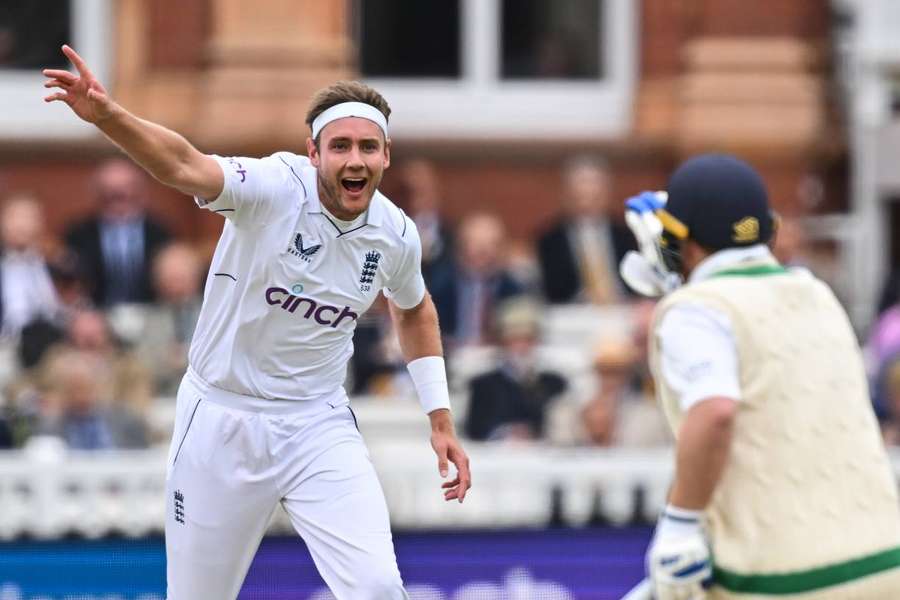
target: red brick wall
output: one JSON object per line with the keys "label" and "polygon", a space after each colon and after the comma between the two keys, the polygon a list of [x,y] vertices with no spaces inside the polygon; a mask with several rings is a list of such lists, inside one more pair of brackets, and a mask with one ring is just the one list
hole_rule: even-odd
{"label": "red brick wall", "polygon": [[187,2],[180,0],[154,0],[146,3],[145,9],[148,19],[146,23],[147,38],[149,42],[148,55],[149,66],[153,69],[200,68],[205,62],[205,47],[210,33],[211,13],[210,0],[191,0]]}
{"label": "red brick wall", "polygon": [[[694,32],[698,34],[718,36],[784,36],[806,38],[822,38],[828,35],[830,8],[829,0],[757,0],[750,2],[744,0],[693,0],[679,2],[690,15]],[[645,4],[654,2],[654,0],[645,0]]]}

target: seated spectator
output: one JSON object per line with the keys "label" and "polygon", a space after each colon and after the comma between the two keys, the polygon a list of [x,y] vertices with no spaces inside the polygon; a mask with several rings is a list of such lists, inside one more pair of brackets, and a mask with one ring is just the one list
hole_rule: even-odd
{"label": "seated spectator", "polygon": [[43,317],[33,320],[22,329],[18,350],[18,356],[21,367],[26,370],[31,369],[39,364],[44,354],[49,348],[65,339],[67,324],[71,316],[78,311],[89,308],[91,303],[77,257],[69,251],[57,254],[49,259],[47,265],[59,303],[58,317],[50,319]]}
{"label": "seated spectator", "polygon": [[606,165],[598,159],[589,157],[577,157],[566,165],[563,174],[563,215],[540,236],[537,245],[537,256],[540,266],[544,296],[549,303],[585,302],[603,305],[621,302],[631,294],[619,275],[618,265],[627,251],[635,246],[634,238],[625,225],[613,221],[609,184],[609,174]]}
{"label": "seated spectator", "polygon": [[26,325],[37,319],[56,320],[59,315],[59,302],[42,249],[45,223],[42,209],[37,201],[25,195],[11,197],[5,204],[0,213],[0,242],[2,246],[2,257],[0,261],[0,313],[2,317],[0,331],[4,337],[17,337]]}
{"label": "seated spectator", "polygon": [[69,346],[97,359],[97,363],[109,372],[110,396],[120,404],[137,413],[143,413],[147,408],[154,395],[150,376],[148,370],[137,358],[134,353],[123,347],[113,335],[105,316],[97,310],[83,310],[74,314],[68,323],[67,342]]}
{"label": "seated spectator", "polygon": [[90,285],[92,298],[96,306],[107,308],[120,303],[145,303],[154,300],[151,273],[152,259],[156,252],[168,243],[170,235],[166,229],[145,213],[148,192],[144,173],[130,161],[120,158],[105,161],[98,169],[95,178],[96,195],[98,204],[96,215],[70,229],[66,235],[66,244],[78,255]]}
{"label": "seated spectator", "polygon": [[146,428],[142,420],[115,397],[110,395],[111,386],[107,386],[105,376],[108,371],[100,356],[68,347],[58,347],[49,353],[42,367],[43,396],[40,432],[61,437],[70,448],[78,450],[98,450],[120,448],[141,448],[147,446]]}
{"label": "seated spectator", "polygon": [[48,266],[63,313],[63,319],[67,320],[72,313],[91,307],[92,303],[85,274],[77,255],[70,250],[65,250],[55,254],[48,261]]}
{"label": "seated spectator", "polygon": [[505,230],[501,221],[495,216],[485,213],[475,213],[469,215],[460,225],[458,232],[458,246],[454,269],[435,273],[430,291],[436,306],[446,347],[451,351],[454,347],[490,343],[495,309],[503,301],[522,293],[522,288],[505,269],[503,249],[505,244]]}
{"label": "seated spectator", "polygon": [[590,445],[601,446],[651,447],[671,445],[671,435],[660,410],[657,406],[652,395],[646,393],[642,385],[640,356],[642,352],[629,340],[609,340],[599,347],[595,357],[595,367],[599,380],[598,392],[585,405],[581,413],[585,442]]}
{"label": "seated spectator", "polygon": [[98,382],[102,382],[104,399],[114,398],[123,411],[141,416],[147,408],[152,397],[152,389],[146,368],[128,351],[114,340],[104,315],[90,308],[72,311],[58,339],[42,354],[42,358],[33,368],[24,371],[3,390],[13,430],[14,445],[19,446],[35,431],[39,431],[43,422],[45,393],[48,385],[47,366],[62,350],[78,351],[92,360]]}
{"label": "seated spectator", "polygon": [[142,326],[136,338],[136,355],[150,371],[158,394],[174,397],[187,366],[188,352],[202,303],[201,284],[204,269],[195,251],[189,245],[174,243],[161,250],[154,260],[153,277],[158,302],[147,307],[141,316]]}
{"label": "seated spectator", "polygon": [[15,379],[23,365],[18,355],[19,346],[42,338],[33,331],[43,325],[51,329],[55,328],[59,318],[59,304],[44,256],[44,217],[39,203],[28,195],[14,195],[8,199],[0,211],[0,295],[0,386],[6,385]]}
{"label": "seated spectator", "polygon": [[558,374],[541,370],[535,359],[534,351],[539,332],[539,307],[527,299],[515,299],[504,303],[498,315],[497,326],[501,343],[500,363],[497,368],[474,378],[469,385],[470,399],[465,425],[466,435],[475,440],[533,440],[542,438],[546,412],[551,402],[566,390],[567,382]]}

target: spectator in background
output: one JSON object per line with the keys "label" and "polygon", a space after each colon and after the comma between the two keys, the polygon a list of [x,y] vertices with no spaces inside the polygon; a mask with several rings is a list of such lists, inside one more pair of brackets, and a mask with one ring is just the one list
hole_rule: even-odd
{"label": "spectator in background", "polygon": [[430,288],[435,273],[453,271],[453,234],[445,222],[440,212],[442,197],[438,176],[432,163],[423,159],[414,159],[403,166],[400,174],[406,197],[409,216],[416,224],[422,244],[422,271],[426,284]]}
{"label": "spectator in background", "polygon": [[398,376],[400,381],[407,381],[408,376],[399,342],[390,317],[387,302],[383,295],[379,295],[365,314],[359,317],[353,338],[354,353],[350,360],[348,378],[345,384],[352,395],[365,395],[387,397],[395,397],[408,390],[398,389]]}
{"label": "spectator in background", "polygon": [[89,361],[94,376],[99,386],[97,394],[116,411],[115,415],[121,417],[119,424],[123,427],[122,434],[129,432],[130,445],[141,445],[146,443],[147,428],[136,424],[141,423],[153,395],[148,372],[135,356],[114,339],[103,314],[93,309],[83,308],[72,311],[57,339],[47,340],[53,343],[40,354],[40,360],[34,367],[23,372],[4,389],[15,445],[21,445],[33,432],[51,429],[59,425],[62,405],[58,403],[47,405],[47,398],[58,398],[56,376],[64,369],[57,364],[62,358],[73,357],[82,362]]}
{"label": "spectator in background", "polygon": [[17,337],[25,326],[38,319],[54,321],[59,317],[59,302],[41,246],[44,234],[44,217],[40,206],[36,200],[26,195],[18,195],[8,199],[0,213],[0,235],[2,239],[3,253],[0,259],[0,319],[3,337]]}
{"label": "spectator in background", "polygon": [[646,371],[641,364],[641,353],[631,340],[608,340],[600,345],[595,356],[594,364],[599,380],[598,391],[580,411],[586,444],[600,446],[653,447],[670,445],[671,436],[662,415],[653,398],[643,386],[643,375]]}
{"label": "spectator in background", "polygon": [[96,305],[105,308],[121,303],[144,303],[153,300],[151,271],[152,259],[158,250],[169,242],[170,236],[167,230],[145,213],[147,190],[145,176],[132,162],[117,157],[104,162],[98,169],[94,179],[98,206],[96,215],[70,229],[66,235],[66,242],[78,255],[91,287],[91,295]]}
{"label": "spectator in background", "polygon": [[44,232],[44,217],[40,206],[36,200],[26,195],[14,195],[8,199],[0,211],[0,243],[2,247],[0,258],[0,386],[4,386],[14,381],[19,376],[21,368],[32,366],[22,359],[21,347],[44,343],[47,337],[44,333],[49,330],[52,342],[60,337],[58,326],[60,315],[59,303],[43,252]]}
{"label": "spectator in background", "polygon": [[550,403],[567,389],[567,381],[558,374],[541,370],[536,362],[534,352],[539,332],[540,307],[530,300],[522,297],[505,302],[499,312],[497,326],[501,343],[500,363],[497,368],[474,378],[469,385],[470,399],[465,425],[466,434],[473,440],[533,440],[542,438],[546,413]]}
{"label": "spectator in background", "polygon": [[883,284],[877,307],[877,315],[883,315],[896,306],[900,304],[900,268],[894,268],[889,274],[886,280]]}
{"label": "spectator in background", "polygon": [[67,347],[59,347],[48,354],[42,369],[43,396],[40,429],[41,433],[60,436],[70,448],[80,450],[98,450],[120,448],[139,448],[147,446],[146,428],[141,419],[113,395],[105,377],[108,372],[107,366],[99,355]]}
{"label": "spectator in background", "polygon": [[459,226],[455,267],[439,277],[435,274],[430,290],[438,312],[442,331],[449,348],[489,343],[495,309],[502,301],[522,293],[522,288],[506,270],[504,262],[505,230],[503,224],[496,216],[486,213],[472,213]]}
{"label": "spectator in background", "polygon": [[537,248],[545,298],[552,303],[586,302],[603,305],[620,302],[627,298],[628,292],[619,276],[618,265],[625,253],[634,247],[634,239],[626,227],[612,221],[610,216],[609,175],[606,165],[598,159],[578,156],[564,167],[563,177],[564,195],[562,200],[563,210],[562,218],[539,237]]}
{"label": "spectator in background", "polygon": [[866,345],[866,355],[869,373],[873,376],[880,372],[889,360],[900,354],[900,304],[894,304],[881,313],[872,327]]}
{"label": "spectator in background", "polygon": [[875,385],[873,385],[875,410],[881,424],[882,435],[886,446],[900,446],[900,351],[884,361],[875,379]]}
{"label": "spectator in background", "polygon": [[91,306],[91,301],[87,294],[87,287],[77,257],[70,251],[64,251],[50,258],[47,264],[59,304],[59,310],[57,318],[51,320],[40,318],[31,322],[22,329],[18,351],[19,364],[25,370],[31,369],[40,363],[44,354],[49,348],[65,339],[68,322],[72,315]]}
{"label": "spectator in background", "polygon": [[101,312],[94,310],[82,310],[74,314],[68,323],[67,340],[69,346],[97,359],[97,364],[103,367],[109,374],[110,396],[123,405],[136,413],[143,413],[147,408],[153,396],[153,390],[148,370],[136,357],[134,353],[123,347],[113,335],[107,320]]}
{"label": "spectator in background", "polygon": [[187,365],[187,354],[202,303],[201,285],[204,269],[196,252],[190,246],[180,243],[173,243],[161,250],[155,258],[153,266],[153,279],[157,302],[146,309],[142,316],[142,326],[136,341],[136,355],[151,372],[156,393],[174,397]]}
{"label": "spectator in background", "polygon": [[92,303],[85,275],[78,257],[72,250],[67,249],[55,254],[48,262],[48,266],[61,307],[63,318],[67,319],[73,312],[91,307]]}

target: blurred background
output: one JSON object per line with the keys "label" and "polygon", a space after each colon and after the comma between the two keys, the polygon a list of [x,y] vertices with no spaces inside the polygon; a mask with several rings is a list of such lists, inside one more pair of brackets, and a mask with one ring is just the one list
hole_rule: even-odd
{"label": "blurred background", "polygon": [[[900,4],[892,0],[323,0],[11,0],[0,4],[0,486],[0,599],[164,599],[163,498],[166,450],[174,418],[174,400],[222,220],[142,174],[62,104],[44,105],[40,67],[66,67],[59,45],[73,44],[119,102],[138,115],[178,130],[206,153],[259,156],[279,150],[304,151],[306,103],[317,89],[341,78],[361,78],[381,91],[392,106],[393,163],[381,188],[417,222],[423,243],[423,271],[440,313],[457,422],[471,456],[475,485],[464,506],[443,503],[426,427],[382,301],[359,321],[346,385],[390,504],[400,567],[414,600],[613,599],[643,577],[642,554],[671,476],[670,436],[655,405],[645,359],[652,303],[632,296],[618,277],[617,262],[634,241],[622,224],[623,200],[643,190],[663,188],[673,166],[694,153],[727,150],[751,162],[766,178],[772,203],[785,221],[774,247],[784,264],[809,268],[830,284],[846,307],[866,353],[873,399],[888,445],[900,443]],[[277,513],[242,591],[241,599],[331,598],[285,517]]]}

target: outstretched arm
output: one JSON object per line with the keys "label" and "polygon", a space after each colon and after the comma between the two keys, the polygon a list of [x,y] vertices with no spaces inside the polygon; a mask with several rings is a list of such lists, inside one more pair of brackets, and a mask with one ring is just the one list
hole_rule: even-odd
{"label": "outstretched arm", "polygon": [[213,158],[200,152],[179,134],[157,124],[138,118],[112,100],[105,88],[94,76],[83,59],[70,46],[63,46],[62,51],[76,67],[78,75],[65,70],[46,69],[42,72],[48,79],[44,85],[48,88],[60,88],[44,98],[46,102],[60,101],[66,103],[79,118],[93,124],[135,161],[158,180],[187,194],[208,199],[216,198],[223,190],[224,177],[221,169]]}
{"label": "outstretched arm", "polygon": [[[446,396],[446,377],[443,371],[442,351],[437,312],[430,296],[426,293],[422,301],[412,309],[401,309],[392,302],[388,303],[405,359],[410,363],[410,371],[423,405],[427,405],[430,399],[423,397],[432,394]],[[457,467],[457,478],[442,485],[446,500],[458,499],[462,503],[471,484],[469,460],[457,437],[449,408],[437,408],[428,413],[432,428],[431,443],[438,458],[438,468],[442,478],[448,475],[448,460]],[[434,377],[438,366],[435,362],[439,363],[443,382]]]}

